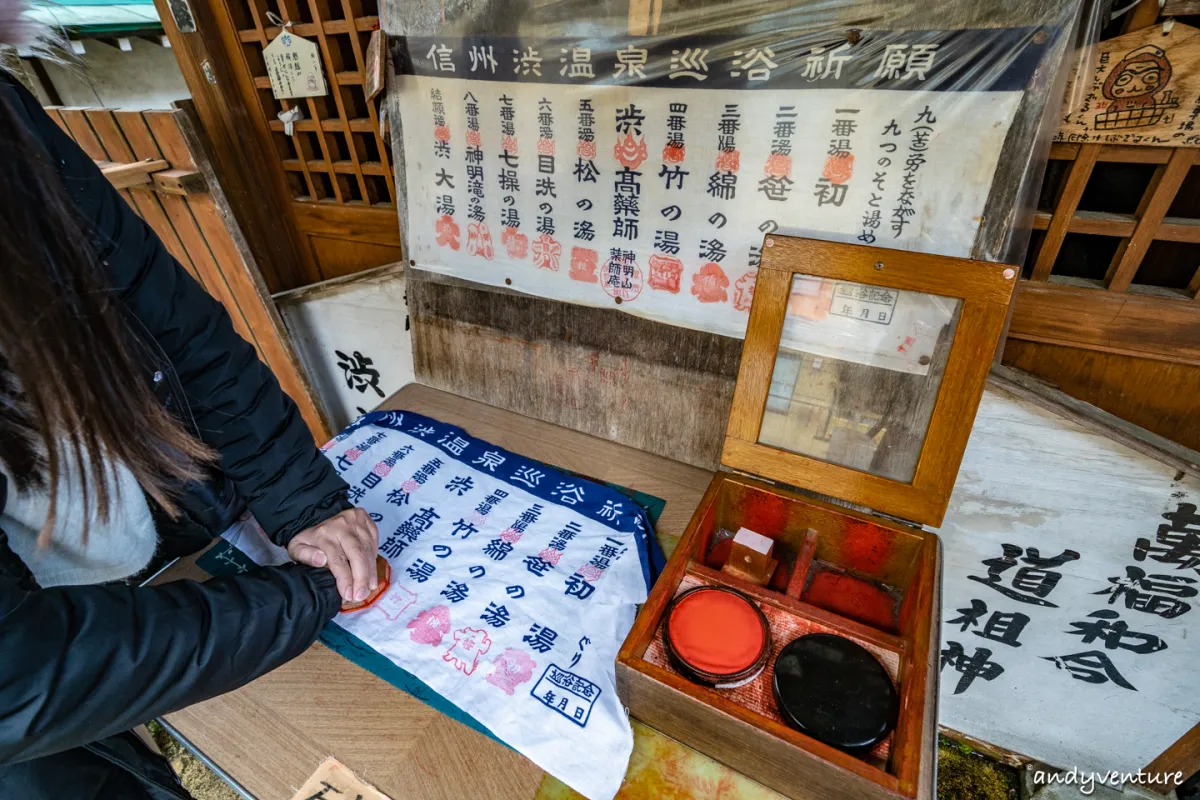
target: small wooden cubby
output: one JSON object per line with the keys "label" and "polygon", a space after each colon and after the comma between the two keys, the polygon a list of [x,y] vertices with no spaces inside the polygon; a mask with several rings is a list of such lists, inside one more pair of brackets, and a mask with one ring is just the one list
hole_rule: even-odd
{"label": "small wooden cubby", "polygon": [[[766,241],[721,463],[735,471],[717,473],[617,656],[617,686],[631,715],[792,798],[934,798],[941,547],[935,534],[921,526],[941,524],[1015,284],[1015,272],[1006,265],[775,236]],[[790,640],[815,632],[833,633],[862,645],[882,663],[899,692],[898,724],[886,739],[866,755],[851,755],[787,727],[777,710],[771,689],[775,656]],[[751,598],[765,614],[772,631],[772,651],[765,671],[746,685],[719,690],[690,681],[670,664],[662,640],[663,616],[678,593],[702,584],[733,587]],[[933,319],[913,342],[926,350],[906,361],[889,352],[893,342],[877,332],[865,354],[846,356],[843,351],[864,345],[803,325],[823,322],[831,311],[882,325],[896,321],[901,335]],[[772,539],[779,566],[767,586],[755,586],[721,570],[727,538],[743,526]],[[814,394],[797,378],[780,399],[780,367],[787,357],[819,370],[838,361],[828,407],[800,408]],[[769,421],[773,403],[795,418]],[[853,332],[842,319],[832,323]]]}

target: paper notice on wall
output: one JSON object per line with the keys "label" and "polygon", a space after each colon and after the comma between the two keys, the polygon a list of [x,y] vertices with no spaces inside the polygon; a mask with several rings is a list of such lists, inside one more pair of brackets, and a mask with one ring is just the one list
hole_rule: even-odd
{"label": "paper notice on wall", "polygon": [[[410,257],[425,269],[554,299],[619,309],[648,318],[730,336],[744,336],[764,234],[778,232],[954,256],[969,256],[982,218],[1001,150],[1038,53],[1019,58],[980,43],[1016,35],[1009,31],[864,32],[859,42],[830,49],[732,51],[710,37],[693,49],[678,41],[601,50],[595,43],[520,39],[398,39],[394,46],[409,192],[407,234]],[[969,75],[986,76],[986,91],[949,90],[971,86]]]}

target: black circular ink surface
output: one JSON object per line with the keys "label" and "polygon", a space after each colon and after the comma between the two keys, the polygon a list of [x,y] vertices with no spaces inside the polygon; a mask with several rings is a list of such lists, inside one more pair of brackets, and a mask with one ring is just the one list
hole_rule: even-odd
{"label": "black circular ink surface", "polygon": [[813,738],[853,754],[865,754],[886,738],[895,726],[899,707],[898,694],[883,665],[865,648],[845,638],[830,634],[810,634],[796,639],[784,647],[775,661],[773,687],[778,710],[787,724]]}

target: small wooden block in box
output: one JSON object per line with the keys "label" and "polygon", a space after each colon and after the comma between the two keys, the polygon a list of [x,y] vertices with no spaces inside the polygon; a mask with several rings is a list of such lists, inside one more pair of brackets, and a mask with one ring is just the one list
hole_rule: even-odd
{"label": "small wooden block in box", "polygon": [[[716,475],[617,657],[618,690],[633,716],[792,798],[934,798],[938,649],[936,622],[940,592],[940,547],[935,535],[919,526],[941,524],[1016,282],[1014,270],[1006,265],[783,237],[766,238],[722,462],[736,472]],[[862,644],[886,668],[900,696],[899,718],[891,734],[867,755],[853,756],[787,727],[776,708],[771,688],[775,655],[801,634],[829,632]],[[732,689],[714,689],[691,682],[673,668],[662,646],[663,614],[677,593],[700,584],[728,585],[753,598],[769,621],[773,643],[767,669],[751,683]],[[743,526],[774,539],[779,572],[768,586],[756,586],[722,570],[713,545]],[[816,499],[790,486],[865,508],[862,512]]]}

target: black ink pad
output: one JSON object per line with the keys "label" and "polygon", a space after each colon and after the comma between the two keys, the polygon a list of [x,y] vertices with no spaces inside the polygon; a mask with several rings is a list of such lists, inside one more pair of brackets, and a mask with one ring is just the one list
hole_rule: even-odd
{"label": "black ink pad", "polygon": [[865,648],[845,638],[829,634],[810,634],[796,639],[784,647],[775,661],[773,687],[778,710],[788,725],[815,739],[855,755],[865,754],[886,738],[896,725],[899,703],[897,691],[883,665]]}

